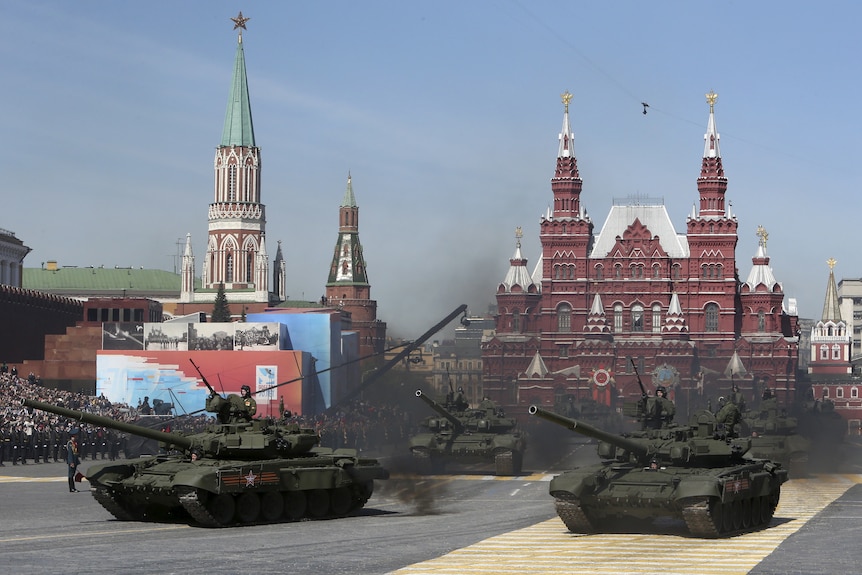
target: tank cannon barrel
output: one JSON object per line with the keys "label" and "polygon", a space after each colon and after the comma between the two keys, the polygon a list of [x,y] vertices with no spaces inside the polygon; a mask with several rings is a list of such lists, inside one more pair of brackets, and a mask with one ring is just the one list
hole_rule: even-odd
{"label": "tank cannon barrel", "polygon": [[462,431],[463,427],[463,423],[451,413],[438,403],[426,395],[420,390],[416,390],[415,395],[427,404],[437,413],[451,423],[451,424],[456,431]]}
{"label": "tank cannon barrel", "polygon": [[545,410],[535,405],[531,405],[528,410],[529,413],[536,416],[566,428],[577,433],[608,443],[617,447],[634,453],[640,456],[644,456],[648,454],[649,450],[647,446],[637,441],[621,436],[606,432],[581,421],[563,416],[553,412]]}
{"label": "tank cannon barrel", "polygon": [[114,420],[110,418],[66,408],[24,398],[22,402],[24,406],[45,411],[71,419],[101,427],[114,429],[161,442],[165,444],[186,450],[192,448],[194,441],[182,435],[164,432]]}

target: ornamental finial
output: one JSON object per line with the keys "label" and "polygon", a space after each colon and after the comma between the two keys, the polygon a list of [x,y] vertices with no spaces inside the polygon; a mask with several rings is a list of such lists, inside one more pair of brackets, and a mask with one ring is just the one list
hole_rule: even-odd
{"label": "ornamental finial", "polygon": [[762,225],[759,225],[757,229],[756,235],[758,236],[759,240],[759,245],[765,248],[767,244],[768,237],[768,233]]}
{"label": "ornamental finial", "polygon": [[833,258],[829,258],[827,261],[827,263],[830,269],[830,271],[832,271],[837,263],[837,262],[838,261]]}
{"label": "ornamental finial", "polygon": [[235,24],[233,29],[235,30],[238,28],[240,29],[239,34],[239,42],[242,43],[242,31],[247,29],[245,23],[251,19],[247,17],[243,17],[241,10],[236,18],[230,18]]}
{"label": "ornamental finial", "polygon": [[520,241],[523,235],[521,226],[517,226],[515,231],[516,243],[519,249],[521,245]]}
{"label": "ornamental finial", "polygon": [[709,93],[705,94],[707,102],[710,107],[710,113],[714,113],[714,105],[718,97],[718,94],[711,90]]}
{"label": "ornamental finial", "polygon": [[563,103],[564,103],[565,108],[565,112],[568,113],[569,102],[570,102],[572,98],[572,94],[567,91],[565,93],[561,94],[561,98]]}

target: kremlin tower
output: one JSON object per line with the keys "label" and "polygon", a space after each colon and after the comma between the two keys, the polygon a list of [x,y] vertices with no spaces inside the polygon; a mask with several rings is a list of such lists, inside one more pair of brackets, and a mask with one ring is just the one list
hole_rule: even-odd
{"label": "kremlin tower", "polygon": [[[279,300],[277,294],[269,294],[269,264],[265,240],[266,208],[261,202],[261,154],[255,140],[245,64],[242,32],[248,19],[240,14],[232,19],[239,30],[232,82],[220,144],[217,148],[214,161],[214,200],[208,208],[208,237],[206,253],[202,268],[201,290],[196,292],[192,282],[185,277],[189,270],[194,274],[194,262],[190,239],[188,237],[182,263],[183,277],[180,302],[213,302],[218,290],[223,287],[229,303],[241,302],[269,304]],[[279,293],[284,293],[284,266],[280,265],[274,278]]]}
{"label": "kremlin tower", "polygon": [[339,209],[339,229],[326,287],[325,302],[349,313],[351,318],[351,329],[358,332],[360,337],[360,357],[366,357],[384,351],[386,324],[377,319],[377,302],[371,298],[366,265],[359,237],[359,212],[352,186],[352,177],[348,175],[345,193]]}

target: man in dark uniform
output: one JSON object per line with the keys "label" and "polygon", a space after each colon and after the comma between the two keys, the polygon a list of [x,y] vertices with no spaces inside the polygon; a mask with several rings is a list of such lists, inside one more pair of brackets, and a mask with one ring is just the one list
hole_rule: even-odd
{"label": "man in dark uniform", "polygon": [[77,440],[78,429],[73,429],[70,433],[70,438],[66,447],[67,453],[66,460],[68,468],[68,479],[69,491],[73,493],[78,491],[75,486],[75,476],[78,471],[78,467],[80,463]]}

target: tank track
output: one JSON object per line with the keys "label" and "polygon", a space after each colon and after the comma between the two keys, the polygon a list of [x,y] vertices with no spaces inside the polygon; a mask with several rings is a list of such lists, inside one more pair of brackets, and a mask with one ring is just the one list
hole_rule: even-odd
{"label": "tank track", "polygon": [[683,509],[683,517],[690,533],[696,537],[713,538],[718,537],[720,534],[709,508],[709,498],[703,498],[686,505]]}
{"label": "tank track", "polygon": [[570,532],[577,533],[590,533],[595,532],[595,526],[577,502],[555,499],[555,508],[557,513]]}
{"label": "tank track", "polygon": [[514,459],[512,451],[507,450],[496,453],[495,458],[495,472],[497,476],[514,475]]}
{"label": "tank track", "polygon": [[[235,517],[227,522],[223,522],[216,518],[207,508],[205,503],[199,496],[199,490],[189,487],[178,489],[178,498],[183,508],[197,524],[206,527],[223,527],[246,524],[237,521]],[[247,524],[258,524],[281,523],[296,521],[339,518],[347,516],[364,507],[373,492],[373,484],[366,486],[356,486],[349,506],[344,513],[334,513],[332,509],[322,515],[316,516],[307,511],[300,519],[292,519],[281,517],[275,520],[268,521],[260,517]],[[329,494],[335,490],[328,490]]]}
{"label": "tank track", "polygon": [[[721,512],[726,504],[717,503],[705,497],[693,500],[681,510],[689,532],[696,537],[713,538],[730,536],[766,528],[772,519],[779,500],[780,490],[766,496],[752,497],[745,501],[738,507],[732,507],[729,512],[729,524],[727,517],[722,517],[716,514]],[[748,512],[749,516],[748,525],[743,524],[743,506],[746,502],[749,506]]]}
{"label": "tank track", "polygon": [[128,510],[107,487],[92,487],[91,492],[96,501],[101,505],[116,518],[123,521],[132,521],[139,520],[140,517]]}
{"label": "tank track", "polygon": [[222,526],[209,512],[200,500],[196,489],[190,488],[178,490],[179,500],[183,507],[193,520],[202,525],[215,527]]}

